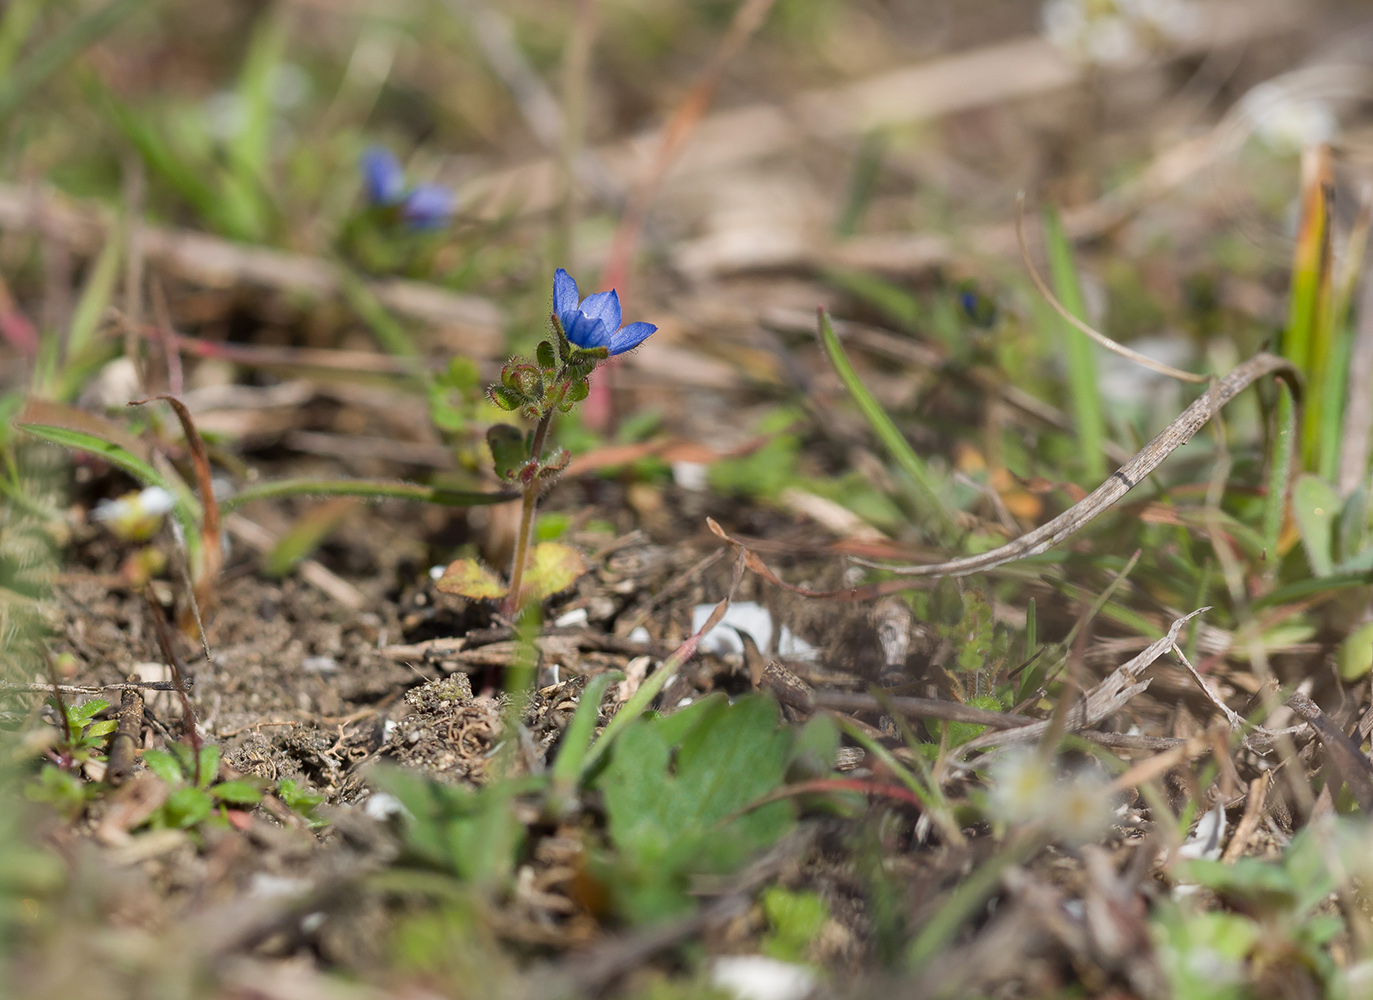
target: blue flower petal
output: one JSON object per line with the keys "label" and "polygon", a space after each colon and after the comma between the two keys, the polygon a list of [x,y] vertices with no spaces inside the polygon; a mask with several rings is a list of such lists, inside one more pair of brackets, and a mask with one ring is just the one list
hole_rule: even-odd
{"label": "blue flower petal", "polygon": [[394,155],[384,147],[374,146],[364,152],[360,164],[367,199],[372,205],[385,206],[397,204],[404,195],[404,172]]}
{"label": "blue flower petal", "polygon": [[586,297],[581,304],[580,308],[583,313],[592,318],[602,320],[610,331],[618,330],[621,322],[622,314],[617,292],[613,289],[607,292],[596,293]]}
{"label": "blue flower petal", "polygon": [[[601,319],[591,317],[580,311],[560,318],[569,341],[578,346],[585,348],[608,346],[611,338],[611,331]],[[568,323],[567,318],[571,318],[572,322]]]}
{"label": "blue flower petal", "polygon": [[408,223],[417,228],[434,228],[444,225],[452,218],[456,205],[456,199],[452,192],[445,187],[435,184],[424,184],[416,187],[406,195],[402,210],[403,216]]}
{"label": "blue flower petal", "polygon": [[636,322],[626,325],[615,333],[610,339],[608,346],[611,355],[616,355],[629,351],[636,347],[657,330],[657,326],[646,322]]}
{"label": "blue flower petal", "polygon": [[561,317],[566,313],[575,312],[580,304],[578,285],[565,269],[559,268],[555,271],[553,291],[553,313]]}

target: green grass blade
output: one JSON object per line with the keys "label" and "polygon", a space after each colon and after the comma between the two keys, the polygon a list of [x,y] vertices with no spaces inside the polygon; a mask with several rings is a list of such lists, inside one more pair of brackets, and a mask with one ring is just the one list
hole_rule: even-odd
{"label": "green grass blade", "polygon": [[[1084,479],[1095,485],[1106,477],[1108,470],[1103,447],[1106,437],[1102,401],[1100,395],[1094,344],[1065,321],[1060,320],[1070,377],[1070,389],[1077,436],[1083,455]],[[1044,238],[1056,295],[1066,310],[1087,323],[1087,310],[1070,245],[1057,213],[1047,205],[1043,212]]]}
{"label": "green grass blade", "polygon": [[227,513],[255,501],[284,497],[352,496],[375,500],[388,499],[409,499],[456,507],[479,506],[500,503],[519,498],[520,494],[513,492],[486,492],[451,490],[441,487],[395,480],[355,480],[293,479],[258,484],[244,489],[220,502],[220,510]]}
{"label": "green grass blade", "polygon": [[946,544],[953,542],[959,532],[953,516],[939,496],[935,478],[855,372],[834,332],[828,314],[823,309],[819,313],[819,335],[830,361],[840,379],[897,465],[911,481],[915,488],[922,507],[927,513],[928,524],[934,537]]}
{"label": "green grass blade", "polygon": [[233,139],[229,152],[236,167],[246,175],[245,180],[252,184],[264,177],[269,157],[271,136],[275,117],[272,96],[275,79],[284,59],[289,38],[288,21],[278,7],[269,7],[256,24],[240,76],[237,90],[244,114],[243,128]]}
{"label": "green grass blade", "polygon": [[583,776],[601,703],[611,682],[620,679],[621,675],[616,671],[608,671],[597,675],[588,681],[579,699],[577,708],[562,737],[560,749],[551,772],[553,789],[570,791]]}
{"label": "green grass blade", "polygon": [[73,314],[67,338],[66,355],[68,359],[81,354],[90,346],[108,307],[120,274],[123,240],[118,233],[112,233],[102,249],[86,282]]}
{"label": "green grass blade", "polygon": [[48,0],[11,0],[0,19],[0,79],[10,79],[16,58],[29,41],[35,25]]}
{"label": "green grass blade", "polygon": [[924,315],[924,310],[916,296],[909,291],[888,280],[866,272],[834,269],[826,271],[824,275],[826,281],[876,309],[901,329],[910,332],[915,332]]}
{"label": "green grass blade", "polygon": [[142,4],[143,0],[115,0],[88,12],[37,48],[13,71],[0,80],[0,121],[4,121],[27,101],[32,93],[110,31]]}
{"label": "green grass blade", "polygon": [[1296,424],[1295,401],[1290,387],[1285,380],[1278,379],[1277,426],[1273,441],[1262,532],[1265,557],[1268,563],[1266,572],[1270,579],[1276,576],[1281,560],[1279,546],[1291,480]]}
{"label": "green grass blade", "polygon": [[156,486],[171,490],[163,476],[150,464],[119,445],[84,432],[61,426],[27,423],[20,423],[19,427],[34,436],[69,449],[87,452],[108,461],[145,485]]}
{"label": "green grass blade", "polygon": [[265,558],[263,563],[264,573],[275,578],[284,577],[323,542],[339,525],[355,506],[355,499],[341,496],[303,515],[278,541]]}
{"label": "green grass blade", "polygon": [[412,339],[401,323],[397,321],[364,282],[351,273],[344,272],[341,276],[340,288],[348,302],[373,332],[379,345],[389,354],[401,357],[414,357],[417,353]]}

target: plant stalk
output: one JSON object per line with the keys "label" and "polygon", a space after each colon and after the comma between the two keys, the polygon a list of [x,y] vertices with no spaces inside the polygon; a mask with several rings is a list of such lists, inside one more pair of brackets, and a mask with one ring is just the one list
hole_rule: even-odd
{"label": "plant stalk", "polygon": [[518,615],[521,605],[520,594],[525,567],[528,557],[540,484],[537,473],[541,465],[543,453],[554,411],[550,408],[540,419],[536,427],[531,448],[531,460],[535,473],[526,484],[522,484],[523,494],[521,516],[510,574],[510,588],[503,604],[503,614],[512,620]]}

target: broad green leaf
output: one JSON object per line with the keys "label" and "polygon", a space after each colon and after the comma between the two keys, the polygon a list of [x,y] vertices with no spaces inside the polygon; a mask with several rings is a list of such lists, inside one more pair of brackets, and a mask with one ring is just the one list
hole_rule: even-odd
{"label": "broad green leaf", "polygon": [[567,545],[555,542],[543,542],[533,548],[530,564],[526,570],[522,589],[525,599],[539,601],[568,588],[581,576],[586,573],[588,568],[582,555],[575,549]]}
{"label": "broad green leaf", "polygon": [[210,816],[214,807],[214,802],[209,793],[200,788],[184,785],[172,791],[161,809],[169,827],[185,829],[193,827]]}
{"label": "broad green leaf", "polygon": [[103,699],[96,698],[75,706],[68,708],[69,714],[73,720],[85,720],[90,718],[109,707],[109,702]]}
{"label": "broad green leaf", "polygon": [[780,838],[794,823],[794,806],[786,800],[751,808],[755,802],[782,787],[793,738],[790,731],[780,728],[777,705],[763,695],[752,695],[730,705],[717,703],[693,714],[692,725],[674,741],[665,738],[666,720],[642,718],[624,728],[612,749],[610,762],[596,781],[605,798],[611,840],[622,855],[605,872],[617,904],[627,915],[640,920],[658,919],[692,905],[684,891],[689,874],[729,871]]}
{"label": "broad green leaf", "polygon": [[172,753],[158,749],[148,749],[142,754],[143,763],[159,778],[168,784],[174,786],[182,785],[185,780],[180,764]]}
{"label": "broad green leaf", "polygon": [[209,788],[209,792],[215,799],[233,804],[250,805],[261,802],[263,794],[262,790],[258,783],[249,779],[235,779],[218,783]]}
{"label": "broad green leaf", "polygon": [[506,594],[509,588],[494,572],[474,559],[459,559],[450,564],[435,585],[440,592],[455,594],[476,600],[498,599]]}

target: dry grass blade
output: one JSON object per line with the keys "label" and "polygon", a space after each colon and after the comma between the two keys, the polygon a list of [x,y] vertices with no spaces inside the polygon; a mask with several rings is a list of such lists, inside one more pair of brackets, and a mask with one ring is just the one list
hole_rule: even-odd
{"label": "dry grass blade", "polygon": [[1081,529],[1119,500],[1159,466],[1173,451],[1185,444],[1233,397],[1264,375],[1276,374],[1289,379],[1299,392],[1297,370],[1286,360],[1267,352],[1261,352],[1216,381],[1194,402],[1129,461],[1084,499],[1042,526],[1002,546],[979,555],[928,565],[889,566],[858,560],[864,564],[906,576],[960,576],[987,570],[1046,551]]}
{"label": "dry grass blade", "polygon": [[[254,245],[244,245],[204,233],[144,223],[140,236],[146,261],[189,282],[212,288],[254,287],[324,299],[340,298],[346,285],[346,274],[329,259]],[[412,280],[392,278],[368,282],[368,291],[389,310],[405,317],[453,330],[461,336],[465,352],[479,358],[496,358],[505,351],[500,310],[491,300]],[[80,253],[95,255],[116,230],[117,224],[107,211],[90,203],[77,202],[38,186],[0,184],[0,229],[43,234]]]}
{"label": "dry grass blade", "polygon": [[189,410],[181,401],[173,396],[163,394],[132,401],[127,405],[140,406],[154,400],[163,400],[171,405],[181,424],[195,469],[203,512],[201,526],[202,548],[202,563],[195,573],[194,594],[197,609],[207,609],[211,606],[216,582],[223,563],[224,554],[219,506],[213,487],[213,478],[207,451]]}
{"label": "dry grass blade", "polygon": [[1373,814],[1373,765],[1355,742],[1334,724],[1309,697],[1297,691],[1285,702],[1297,715],[1309,723],[1327,752],[1336,771],[1344,781],[1364,815]]}
{"label": "dry grass blade", "polygon": [[1029,251],[1024,232],[1024,211],[1025,195],[1022,191],[1017,194],[1015,216],[1015,232],[1021,258],[1036,288],[1049,305],[1067,322],[1097,344],[1150,370],[1184,382],[1201,384],[1208,381],[1210,377],[1184,371],[1155,360],[1137,352],[1117,342],[1096,330],[1069,311],[1054,294],[1040,274]]}

